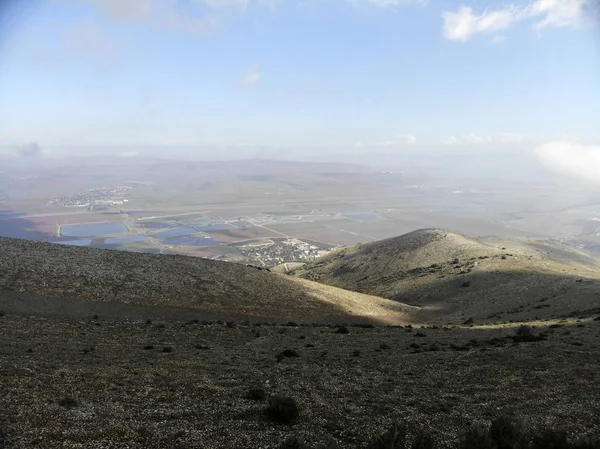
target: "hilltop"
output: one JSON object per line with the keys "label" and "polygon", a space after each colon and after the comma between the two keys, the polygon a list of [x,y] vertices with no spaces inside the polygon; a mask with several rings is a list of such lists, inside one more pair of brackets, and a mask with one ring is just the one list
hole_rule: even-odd
{"label": "hilltop", "polygon": [[298,276],[336,287],[382,297],[420,307],[421,311],[413,315],[416,319],[456,321],[470,317],[478,320],[497,321],[520,320],[598,313],[597,292],[599,284],[598,262],[592,257],[556,242],[529,239],[473,238],[440,229],[423,229],[390,239],[344,248],[303,266],[294,272]]}
{"label": "hilltop", "polygon": [[143,317],[202,318],[308,319],[317,320],[330,317],[369,318],[395,322],[404,322],[406,312],[413,308],[384,299],[347,291],[267,271],[256,267],[178,255],[160,255],[85,248],[7,238],[0,239],[0,311],[33,314],[86,317],[96,314],[106,316],[139,318]]}

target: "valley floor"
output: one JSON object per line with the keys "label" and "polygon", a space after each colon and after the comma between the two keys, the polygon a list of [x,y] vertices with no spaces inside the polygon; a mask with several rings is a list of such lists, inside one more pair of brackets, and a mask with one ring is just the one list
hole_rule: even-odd
{"label": "valley floor", "polygon": [[[465,328],[347,327],[348,333],[340,333],[335,326],[288,326],[174,322],[123,322],[90,318],[78,321],[8,315],[0,316],[0,447],[4,436],[8,448],[276,448],[294,434],[311,447],[360,448],[395,422],[429,426],[441,447],[451,446],[465,427],[510,412],[537,425],[558,425],[574,436],[600,433],[600,321],[586,320],[536,328],[533,333],[544,332],[548,337],[542,341],[514,343],[515,328]],[[266,401],[247,399],[248,389],[262,386],[268,395],[279,394],[295,398],[301,410],[297,422],[290,426],[271,422],[265,414]],[[297,357],[276,356],[288,348],[297,351]]]}

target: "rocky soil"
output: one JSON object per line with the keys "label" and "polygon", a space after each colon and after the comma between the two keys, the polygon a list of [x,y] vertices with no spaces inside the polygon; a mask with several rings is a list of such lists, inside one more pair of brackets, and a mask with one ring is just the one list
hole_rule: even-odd
{"label": "rocky soil", "polygon": [[[562,427],[573,436],[600,433],[600,321],[574,319],[540,325],[533,330],[531,341],[519,341],[515,327],[490,328],[470,327],[446,329],[442,328],[298,326],[245,325],[241,323],[149,322],[108,321],[91,317],[78,321],[5,315],[0,318],[0,425],[8,448],[276,448],[291,436],[298,436],[309,447],[361,448],[395,422],[405,422],[414,428],[429,426],[441,447],[451,447],[467,424],[486,423],[500,413],[511,412],[533,424]],[[265,411],[271,395],[290,396],[297,401],[300,416],[290,424],[274,422]],[[265,398],[247,396],[252,388],[264,389]]]}

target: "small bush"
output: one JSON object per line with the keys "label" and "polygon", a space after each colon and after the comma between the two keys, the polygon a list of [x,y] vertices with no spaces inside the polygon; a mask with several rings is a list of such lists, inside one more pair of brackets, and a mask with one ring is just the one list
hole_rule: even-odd
{"label": "small bush", "polygon": [[367,329],[371,329],[375,328],[375,326],[374,324],[370,324],[357,323],[350,325],[353,327]]}
{"label": "small bush", "polygon": [[264,389],[260,387],[256,387],[258,388],[251,388],[247,393],[247,398],[251,400],[260,401],[264,400],[266,396],[266,393]]}
{"label": "small bush", "polygon": [[471,317],[470,317],[466,319],[463,324],[468,325],[474,324],[474,319]]}
{"label": "small bush", "polygon": [[298,357],[300,357],[299,356],[298,352],[292,349],[287,349],[276,355],[276,359],[278,363],[279,362],[285,358]]}
{"label": "small bush", "polygon": [[154,346],[152,345],[147,345],[142,349],[147,350],[153,350],[154,348]]}
{"label": "small bush", "polygon": [[473,426],[467,430],[459,446],[460,449],[495,449],[495,445],[486,428],[482,426]]}
{"label": "small bush", "polygon": [[426,337],[426,334],[422,332],[417,332],[415,335],[415,337]]}
{"label": "small bush", "polygon": [[436,449],[435,441],[431,434],[427,431],[425,429],[421,429],[416,435],[411,445],[411,449]]}
{"label": "small bush", "polygon": [[391,349],[391,348],[388,344],[384,343],[382,343],[379,347],[380,349],[385,350]]}
{"label": "small bush", "polygon": [[495,442],[497,449],[525,449],[527,445],[526,433],[523,424],[512,417],[508,416],[500,416],[492,421],[489,432],[491,439]]}
{"label": "small bush", "polygon": [[229,328],[235,328],[236,326],[235,322],[233,321],[228,321],[230,322],[226,322],[226,327]]}
{"label": "small bush", "polygon": [[402,425],[395,425],[378,437],[374,439],[367,445],[367,449],[404,449],[406,445],[407,435],[406,427]]}
{"label": "small bush", "polygon": [[306,447],[298,437],[294,435],[293,435],[284,440],[284,441],[279,447],[279,449],[302,449],[306,448]]}
{"label": "small bush", "polygon": [[173,351],[172,347],[168,346],[165,347],[164,346],[162,352],[165,353],[171,353]]}
{"label": "small bush", "polygon": [[299,408],[294,398],[285,396],[274,396],[269,399],[269,404],[266,410],[267,415],[271,421],[272,421],[284,424],[291,424],[297,420],[299,416]]}
{"label": "small bush", "polygon": [[349,329],[345,326],[339,326],[335,333],[340,334],[349,334]]}
{"label": "small bush", "polygon": [[558,430],[552,429],[546,429],[533,437],[530,448],[533,449],[569,449],[570,446],[568,442],[566,433]]}
{"label": "small bush", "polygon": [[518,343],[523,342],[536,342],[544,340],[545,336],[543,334],[535,335],[531,327],[526,325],[521,325],[517,330],[516,335],[512,336],[513,341]]}
{"label": "small bush", "polygon": [[58,401],[58,405],[67,409],[71,409],[76,407],[79,405],[77,400],[72,397],[68,396],[67,396],[65,397],[64,397]]}

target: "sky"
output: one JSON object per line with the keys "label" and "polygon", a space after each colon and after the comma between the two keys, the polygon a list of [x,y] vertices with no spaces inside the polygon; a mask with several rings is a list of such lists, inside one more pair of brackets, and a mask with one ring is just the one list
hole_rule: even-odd
{"label": "sky", "polygon": [[[389,154],[418,150],[511,151],[530,149],[556,168],[564,169],[564,159],[575,158],[574,166],[600,165],[600,11],[598,0],[459,0],[0,0],[0,146],[26,156],[57,151],[102,151],[106,148],[119,148],[119,155],[133,156],[150,147],[229,149],[243,155],[262,147],[267,155],[284,153]],[[587,175],[600,179],[600,166]]]}

